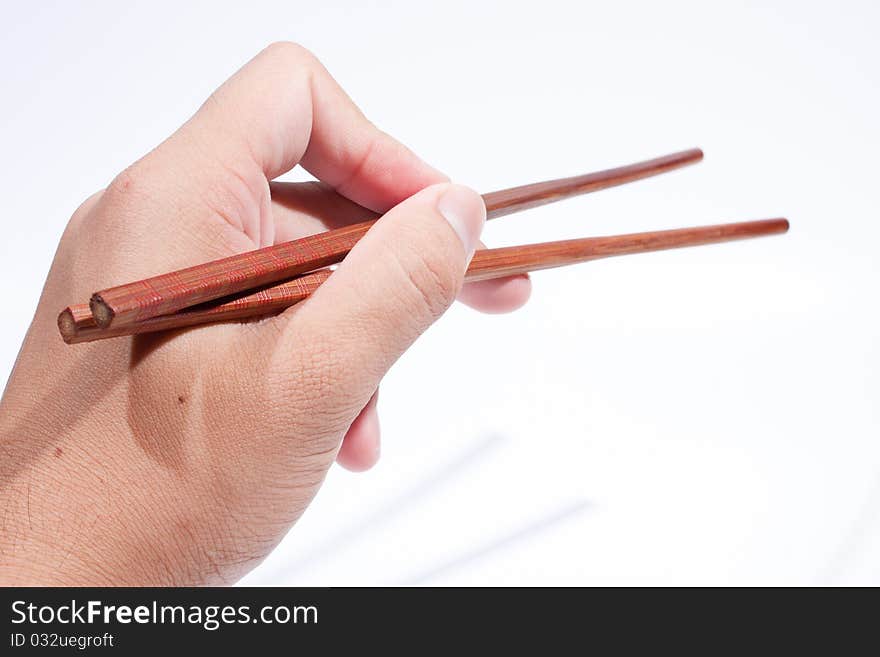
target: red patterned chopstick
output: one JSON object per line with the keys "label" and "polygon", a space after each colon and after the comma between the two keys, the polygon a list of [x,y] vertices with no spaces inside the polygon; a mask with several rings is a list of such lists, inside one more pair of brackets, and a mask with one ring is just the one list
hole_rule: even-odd
{"label": "red patterned chopstick", "polygon": [[[293,277],[340,261],[375,221],[371,220],[347,227],[236,255],[143,280],[99,291],[93,295],[90,304],[94,321],[102,328],[117,328],[176,312],[182,309]],[[574,177],[527,185],[484,195],[489,219],[580,194],[591,192],[655,175],[699,161],[703,157],[700,149],[691,149],[638,163]]]}
{"label": "red patterned chopstick", "polygon": [[[561,266],[614,256],[701,245],[787,232],[789,225],[786,219],[773,219],[603,237],[596,237],[492,249],[477,250],[466,273],[467,281],[482,280]],[[330,270],[322,269],[279,284],[230,300],[188,309],[120,327],[100,328],[95,324],[88,306],[84,304],[69,307],[59,315],[59,328],[65,341],[71,344],[127,335],[174,329],[213,322],[245,319],[273,314],[297,303],[312,294],[331,274]]]}
{"label": "red patterned chopstick", "polygon": [[171,314],[156,317],[119,327],[115,326],[105,329],[97,327],[88,304],[77,304],[64,309],[58,317],[58,325],[63,339],[70,344],[93,341],[100,339],[175,329],[223,321],[241,320],[261,316],[267,316],[285,309],[310,296],[333,272],[329,269],[320,269],[314,272],[229,300],[222,299],[185,309]]}

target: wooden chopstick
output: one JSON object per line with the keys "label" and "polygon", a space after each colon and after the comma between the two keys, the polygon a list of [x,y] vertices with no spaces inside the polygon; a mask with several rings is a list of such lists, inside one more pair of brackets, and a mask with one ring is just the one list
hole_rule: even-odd
{"label": "wooden chopstick", "polygon": [[[602,237],[586,238],[492,249],[477,250],[464,277],[469,281],[483,280],[568,265],[608,257],[715,243],[781,233],[788,231],[789,223],[785,218],[772,219]],[[118,327],[102,328],[97,326],[87,305],[81,304],[65,309],[59,317],[59,328],[66,343],[72,344],[128,335],[175,329],[202,324],[243,319],[274,314],[303,300],[313,293],[333,273],[327,269],[321,269],[285,282],[233,299],[208,304]]]}
{"label": "wooden chopstick", "polygon": [[190,326],[226,321],[241,320],[261,316],[268,316],[281,311],[307,298],[329,277],[332,271],[325,268],[299,277],[230,299],[220,299],[172,313],[119,327],[115,326],[105,329],[97,327],[88,304],[77,304],[64,309],[58,318],[59,329],[65,342],[71,344],[108,338],[182,328]]}
{"label": "wooden chopstick", "polygon": [[[102,290],[92,296],[90,304],[94,321],[102,328],[121,327],[162,315],[167,315],[188,307],[283,280],[339,262],[374,223],[374,219],[339,229],[244,253],[131,283]],[[576,195],[600,190],[655,175],[699,161],[703,157],[700,149],[691,149],[634,164],[574,177],[532,184],[486,194],[487,217],[493,218]]]}

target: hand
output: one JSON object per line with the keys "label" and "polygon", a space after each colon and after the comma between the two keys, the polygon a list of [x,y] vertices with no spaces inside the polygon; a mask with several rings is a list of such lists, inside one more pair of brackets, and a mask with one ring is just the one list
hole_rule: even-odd
{"label": "hand", "polygon": [[[380,439],[375,393],[384,374],[407,347],[458,298],[487,312],[510,310],[525,302],[530,286],[526,276],[460,287],[486,214],[479,195],[454,184],[367,121],[312,54],[291,43],[267,48],[215,92],[191,120],[75,211],[61,241],[36,313],[0,405],[0,502],[5,516],[0,535],[0,581],[28,584],[211,584],[235,582],[270,552],[310,503],[334,459],[352,470],[369,468],[378,457]],[[214,325],[167,334],[65,346],[58,335],[55,320],[61,307],[85,300],[96,290],[363,219],[366,208],[385,214],[314,297],[276,317],[248,323]],[[299,163],[322,182],[299,184],[269,183]]]}

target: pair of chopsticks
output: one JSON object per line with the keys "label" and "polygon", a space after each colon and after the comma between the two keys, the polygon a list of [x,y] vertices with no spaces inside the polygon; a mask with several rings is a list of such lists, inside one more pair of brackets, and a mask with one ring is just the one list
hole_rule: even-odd
{"label": "pair of chopsticks", "polygon": [[[333,273],[328,267],[341,261],[376,220],[371,220],[100,291],[93,295],[89,304],[70,305],[59,314],[58,323],[62,338],[70,344],[224,321],[240,320],[277,313],[307,298]],[[466,281],[485,280],[615,256],[721,242],[780,233],[788,230],[788,221],[782,218],[603,237],[595,237],[476,251],[466,273]],[[700,161],[703,155],[700,149],[690,149],[650,160],[598,172],[522,186],[483,195],[489,219],[575,196],[649,177]]]}

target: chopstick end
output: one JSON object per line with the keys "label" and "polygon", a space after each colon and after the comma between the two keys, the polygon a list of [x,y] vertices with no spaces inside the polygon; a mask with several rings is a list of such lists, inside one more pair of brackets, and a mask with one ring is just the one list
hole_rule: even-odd
{"label": "chopstick end", "polygon": [[113,320],[115,314],[113,310],[109,305],[105,303],[100,294],[96,293],[90,299],[89,304],[95,323],[102,328],[106,328],[110,326]]}

